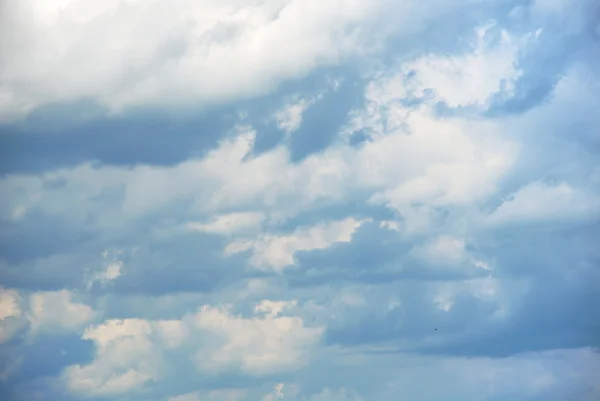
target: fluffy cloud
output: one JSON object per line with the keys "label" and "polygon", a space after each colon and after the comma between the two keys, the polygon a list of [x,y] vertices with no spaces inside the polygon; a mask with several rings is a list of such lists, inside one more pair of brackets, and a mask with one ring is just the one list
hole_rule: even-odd
{"label": "fluffy cloud", "polygon": [[123,252],[121,251],[117,251],[115,256],[109,257],[109,253],[106,249],[102,255],[104,262],[101,270],[93,269],[87,282],[87,288],[88,290],[93,287],[96,283],[101,286],[105,286],[119,278],[123,274],[124,262],[117,257]]}
{"label": "fluffy cloud", "polygon": [[[221,372],[240,372],[250,375],[271,375],[278,372],[298,370],[310,360],[309,353],[319,343],[324,328],[307,326],[301,318],[283,312],[296,306],[295,302],[274,301],[264,300],[254,308],[253,316],[246,317],[232,313],[230,306],[202,306],[195,314],[169,320],[151,320],[135,318],[107,320],[100,324],[88,326],[82,333],[82,339],[92,341],[95,346],[95,356],[91,363],[68,366],[62,373],[62,379],[70,392],[88,397],[122,394],[141,389],[145,384],[162,379],[169,374],[166,358],[173,357],[181,350],[195,354],[193,359],[200,374],[217,374]],[[214,391],[203,395],[201,399],[242,399],[245,393],[238,391]],[[199,393],[194,392],[174,397],[194,399],[200,397]]]}
{"label": "fluffy cloud", "polygon": [[245,399],[245,391],[241,390],[233,390],[215,390],[203,393],[199,392],[195,392],[183,394],[171,397],[169,397],[167,401],[198,401],[202,400],[215,401],[239,401]]}
{"label": "fluffy cloud", "polygon": [[99,396],[123,393],[139,387],[148,381],[157,378],[158,372],[158,364],[160,360],[159,350],[149,338],[152,329],[150,324],[144,320],[134,319],[112,320],[100,325],[87,328],[83,335],[82,339],[94,341],[96,348],[96,358],[91,364],[83,366],[76,365],[68,367],[63,374],[68,388],[72,392],[89,396]]}
{"label": "fluffy cloud", "polygon": [[[342,58],[364,51],[365,31],[370,27],[383,2],[318,2],[269,0],[261,1],[194,2],[183,0],[174,4],[156,1],[105,2],[99,5],[92,1],[76,0],[72,1],[48,2],[30,1],[16,5],[6,5],[3,21],[3,61],[0,72],[4,83],[1,96],[3,119],[19,117],[42,104],[60,101],[74,101],[87,98],[97,99],[101,104],[115,111],[134,105],[202,104],[219,102],[264,92],[283,80],[299,77],[318,66],[336,63]],[[23,41],[7,40],[18,33]]]}
{"label": "fluffy cloud", "polygon": [[302,116],[306,109],[310,106],[311,102],[301,99],[296,102],[289,105],[285,108],[277,112],[275,116],[279,128],[288,134],[293,132],[297,130],[300,126],[302,122]]}
{"label": "fluffy cloud", "polygon": [[311,401],[323,401],[327,400],[336,401],[360,401],[363,399],[355,394],[350,393],[343,389],[336,392],[326,388],[321,392],[315,395],[310,398]]}
{"label": "fluffy cloud", "polygon": [[224,251],[228,255],[252,249],[253,255],[250,262],[257,267],[279,270],[294,264],[294,253],[300,251],[307,251],[327,248],[336,243],[350,242],[352,235],[362,222],[350,218],[340,221],[327,223],[308,228],[300,227],[293,234],[280,236],[266,235],[256,240],[236,241],[228,244]]}
{"label": "fluffy cloud", "polygon": [[212,221],[205,223],[188,223],[186,227],[190,230],[226,235],[235,234],[241,231],[256,229],[255,228],[261,224],[265,217],[263,213],[257,212],[239,212],[216,216]]}
{"label": "fluffy cloud", "polygon": [[597,194],[584,191],[574,188],[567,184],[549,185],[538,182],[533,182],[520,189],[506,201],[489,216],[489,221],[494,224],[529,221],[568,221],[595,218],[600,210],[600,199]]}
{"label": "fluffy cloud", "polygon": [[[485,106],[495,94],[502,92],[504,96],[513,96],[515,82],[519,77],[521,72],[516,68],[519,46],[506,30],[502,30],[498,38],[490,37],[489,32],[496,24],[492,22],[477,29],[472,46],[464,55],[448,57],[440,57],[436,55],[427,56],[408,63],[402,66],[406,74],[413,74],[408,79],[408,85],[400,90],[407,92],[407,96],[418,97],[426,95],[429,90],[436,100],[443,102],[449,107],[456,108],[474,106]],[[495,40],[500,42],[495,44],[489,42]],[[536,31],[535,36],[540,34]]]}
{"label": "fluffy cloud", "polygon": [[71,293],[65,290],[54,292],[42,292],[31,294],[29,301],[30,308],[27,317],[31,327],[32,332],[60,330],[76,330],[92,320],[96,314],[92,308],[85,304],[73,301]]}
{"label": "fluffy cloud", "polygon": [[[427,107],[412,115],[407,120],[413,132],[409,135],[398,129],[386,130],[385,135],[359,149],[346,146],[333,147],[323,154],[311,156],[298,165],[289,165],[289,152],[283,146],[256,157],[247,157],[256,135],[252,130],[244,129],[234,139],[223,141],[220,147],[200,161],[190,161],[171,168],[139,167],[133,170],[110,168],[97,170],[88,165],[72,170],[52,174],[42,179],[30,178],[20,184],[23,190],[19,204],[28,204],[28,210],[40,209],[53,214],[83,218],[93,203],[78,204],[76,209],[61,202],[58,193],[43,190],[43,181],[62,178],[70,184],[63,191],[81,191],[92,198],[111,188],[124,187],[124,196],[101,224],[119,224],[115,219],[140,216],[182,200],[193,201],[197,212],[216,212],[250,204],[265,209],[275,220],[285,219],[311,207],[315,202],[329,204],[354,197],[364,191],[372,191],[371,202],[390,206],[406,217],[408,230],[418,230],[429,227],[431,207],[462,205],[475,200],[485,199],[493,193],[496,183],[511,165],[515,157],[515,145],[509,140],[500,139],[497,133],[484,122],[478,128],[474,122],[436,120]],[[17,184],[11,176],[1,184],[8,190]],[[215,230],[223,221],[201,226],[205,230]],[[32,194],[41,190],[46,201],[41,204]],[[16,206],[6,205],[2,213],[13,215]],[[426,202],[430,207],[415,206]]]}
{"label": "fluffy cloud", "polygon": [[6,290],[0,287],[0,343],[5,343],[13,337],[20,328],[20,323],[19,318],[22,313],[19,294],[14,290]]}
{"label": "fluffy cloud", "polygon": [[317,344],[323,332],[323,327],[306,327],[302,319],[297,317],[279,316],[284,305],[270,302],[264,302],[255,307],[255,312],[267,312],[264,317],[245,318],[233,315],[225,308],[202,307],[195,318],[196,325],[199,329],[209,332],[222,344],[212,349],[204,349],[198,352],[196,359],[198,366],[203,370],[212,371],[227,368],[238,367],[241,371],[251,375],[258,375],[279,372],[296,368],[306,363],[309,350]]}
{"label": "fluffy cloud", "polygon": [[62,333],[75,333],[97,317],[98,313],[87,304],[74,300],[76,294],[66,290],[46,292],[34,292],[24,299],[23,295],[13,289],[1,289],[0,296],[0,339],[4,342],[8,341],[21,330],[26,330],[31,339],[38,335]]}

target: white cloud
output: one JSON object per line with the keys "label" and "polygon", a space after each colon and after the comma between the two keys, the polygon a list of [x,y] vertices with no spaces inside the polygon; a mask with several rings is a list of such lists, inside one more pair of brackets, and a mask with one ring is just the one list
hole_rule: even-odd
{"label": "white cloud", "polygon": [[167,348],[176,348],[183,344],[188,337],[190,333],[188,326],[183,322],[179,320],[165,320],[161,321],[152,322],[155,330]]}
{"label": "white cloud", "polygon": [[343,198],[345,182],[351,171],[347,169],[346,161],[336,151],[329,157],[311,157],[295,167],[290,161],[289,152],[286,147],[280,146],[257,157],[247,157],[255,140],[256,134],[252,129],[247,129],[234,139],[222,142],[221,147],[208,155],[201,163],[199,170],[201,174],[195,173],[191,178],[202,191],[198,190],[195,199],[198,210],[210,212],[224,208],[240,207],[255,204],[268,212],[271,219],[276,220],[284,219],[294,215],[297,211],[307,209],[319,201],[329,201]]}
{"label": "white cloud", "polygon": [[502,91],[509,96],[514,90],[514,84],[522,72],[515,67],[520,46],[517,39],[513,38],[506,30],[501,32],[500,43],[495,45],[490,43],[489,32],[496,23],[491,23],[477,29],[475,40],[470,51],[463,55],[442,57],[435,55],[428,56],[404,64],[402,69],[406,72],[414,71],[415,76],[409,80],[408,89],[409,95],[416,96],[423,96],[425,90],[434,90],[434,95],[437,100],[443,101],[451,107],[473,106],[485,106],[493,95]]}
{"label": "white cloud", "polygon": [[66,368],[63,373],[63,378],[69,391],[86,397],[105,396],[123,393],[139,388],[147,382],[158,378],[160,357],[160,347],[151,341],[152,328],[149,322],[139,319],[127,319],[123,320],[110,320],[100,325],[88,327],[81,338],[94,341],[96,348],[96,356],[93,362],[87,365],[73,365]]}
{"label": "white cloud", "polygon": [[[165,373],[165,358],[170,350],[192,347],[189,351],[206,346],[204,339],[196,333],[191,337],[193,328],[186,319],[150,320],[135,318],[107,320],[100,324],[86,327],[81,339],[93,341],[96,349],[93,361],[86,365],[70,365],[61,373],[64,384],[71,393],[86,397],[111,396],[128,393],[142,389],[147,383],[161,379]],[[201,399],[227,401],[227,397],[218,398],[226,393],[213,392],[202,395]],[[196,392],[173,397],[175,399],[195,399]]]}
{"label": "white cloud", "polygon": [[265,215],[261,212],[238,212],[215,216],[210,222],[204,223],[193,222],[186,225],[189,230],[224,235],[229,235],[241,233],[258,229],[265,218]]}
{"label": "white cloud", "polygon": [[[371,136],[376,137],[401,130],[411,132],[415,129],[415,121],[407,121],[415,112],[415,108],[407,108],[402,102],[422,101],[426,107],[437,101],[443,101],[450,107],[474,107],[479,111],[485,110],[493,96],[501,94],[507,98],[513,94],[515,81],[520,77],[521,73],[516,66],[518,54],[530,43],[532,33],[518,39],[503,29],[498,35],[491,30],[496,23],[476,27],[470,48],[460,54],[451,56],[434,54],[425,55],[409,61],[404,61],[379,73],[366,87],[365,96],[366,104],[364,109],[354,112],[345,134],[365,128]],[[423,107],[416,112],[423,118]],[[429,115],[425,120],[434,120]],[[448,120],[455,124],[457,120]]]}
{"label": "white cloud", "polygon": [[[323,98],[326,92],[322,92],[311,98],[301,98],[295,97],[284,106],[276,112],[274,117],[278,127],[278,128],[288,135],[300,128],[303,120],[303,115],[307,109]],[[336,91],[340,84],[338,80],[334,80],[330,83],[332,91]]]}
{"label": "white cloud", "polygon": [[0,287],[0,344],[3,344],[13,338],[22,326],[22,320],[19,318],[22,316],[21,299],[17,291]]}
{"label": "white cloud", "polygon": [[457,236],[443,235],[432,236],[425,242],[412,248],[407,255],[408,260],[413,260],[418,262],[424,266],[435,268],[464,270],[465,274],[469,269],[472,273],[475,269],[480,269],[489,271],[493,270],[490,263],[475,257],[466,249],[466,243],[465,239]]}
{"label": "white cloud", "polygon": [[254,240],[242,240],[231,242],[225,249],[225,254],[229,255],[243,251],[252,250],[253,255],[249,261],[256,267],[273,269],[279,271],[286,267],[294,264],[294,252],[321,249],[325,249],[336,243],[350,242],[353,234],[363,222],[350,218],[344,220],[318,224],[312,227],[302,227],[295,230],[293,234],[280,236],[264,235]]}
{"label": "white cloud", "polygon": [[[125,186],[125,197],[122,203],[102,211],[106,216],[99,224],[123,224],[123,219],[146,214],[180,199],[195,200],[195,212],[217,214],[213,221],[200,223],[193,228],[224,232],[226,225],[235,226],[243,221],[250,226],[259,213],[268,213],[271,220],[284,220],[319,203],[332,204],[350,199],[358,193],[372,193],[372,202],[387,205],[403,215],[403,231],[430,226],[429,209],[416,206],[422,204],[432,207],[472,204],[488,197],[495,192],[497,182],[513,164],[518,149],[513,141],[505,139],[493,124],[480,121],[464,121],[460,119],[437,120],[428,107],[411,112],[405,119],[410,134],[396,126],[386,127],[375,140],[361,147],[335,146],[320,154],[312,155],[298,164],[290,163],[288,150],[282,145],[256,157],[247,157],[257,134],[249,127],[239,127],[239,136],[223,141],[219,148],[209,153],[204,159],[187,161],[172,167],[156,167],[140,166],[130,169],[107,167],[96,169],[88,165],[47,175],[46,179],[64,177],[69,184],[58,194],[44,189],[40,178],[10,176],[0,181],[0,186],[12,193],[20,193],[15,201],[29,202],[29,209],[41,209],[48,213],[83,220],[91,210],[99,214],[97,205],[84,202],[73,204],[64,201],[64,193],[83,193],[92,198],[104,189]],[[407,112],[402,106],[387,100],[386,95],[371,93],[367,101],[378,106],[363,113],[359,119],[372,131],[377,129],[378,121],[391,121]],[[256,215],[217,215],[221,210],[251,207]],[[375,79],[373,84],[392,91],[390,79]]]}
{"label": "white cloud", "polygon": [[289,401],[362,401],[363,399],[354,391],[343,388],[336,390],[325,388],[319,392],[308,396],[301,396],[296,385],[280,383],[275,386],[271,392],[265,395],[261,401],[291,400]]}
{"label": "white cloud", "polygon": [[277,112],[275,116],[279,128],[286,133],[289,134],[297,130],[301,126],[303,114],[310,105],[308,101],[302,99],[294,103],[288,105],[283,109]]}
{"label": "white cloud", "polygon": [[200,394],[199,392],[192,392],[190,393],[182,394],[175,396],[170,397],[166,400],[168,401],[201,401]]}
{"label": "white cloud", "polygon": [[65,289],[60,291],[44,292],[33,293],[29,298],[29,308],[26,317],[30,324],[32,334],[36,334],[41,332],[68,331],[77,331],[96,317],[97,313],[89,306],[85,304],[73,301],[73,294]]}
{"label": "white cloud", "polygon": [[0,93],[0,120],[20,118],[40,105],[91,99],[117,112],[130,106],[155,105],[166,107],[206,105],[264,93],[281,82],[303,76],[321,66],[333,65],[357,55],[373,54],[392,33],[401,32],[408,36],[421,33],[439,18],[445,18],[455,10],[481,5],[482,0],[470,0],[457,4],[436,0],[426,2],[386,0],[363,1],[273,0],[228,0],[217,2],[210,0],[141,1],[47,0],[26,0],[4,4],[0,22],[0,60],[0,79],[3,83]]}
{"label": "white cloud", "polygon": [[262,401],[274,401],[278,399],[282,399],[286,398],[284,392],[285,384],[283,383],[278,383],[273,389],[270,393],[266,394],[262,399]]}
{"label": "white cloud", "polygon": [[432,300],[435,305],[440,309],[448,312],[453,308],[456,298],[462,294],[467,294],[484,302],[492,303],[497,307],[494,315],[489,318],[500,318],[505,317],[504,313],[506,310],[505,300],[503,296],[503,289],[500,280],[490,277],[453,282],[439,283],[435,285]]}
{"label": "white cloud", "polygon": [[526,185],[515,193],[489,216],[487,222],[491,224],[501,224],[538,221],[557,221],[585,219],[600,214],[600,197],[572,187],[565,183],[550,185],[537,181]]}
{"label": "white cloud", "polygon": [[100,284],[104,286],[120,277],[121,276],[124,263],[123,261],[118,261],[114,262],[108,263],[104,270],[94,273],[88,281],[87,285],[88,289],[92,287],[95,282],[99,282]]}
{"label": "white cloud", "polygon": [[268,314],[263,317],[251,317],[247,318],[232,314],[228,308],[204,306],[200,309],[195,318],[196,327],[215,336],[218,345],[201,348],[196,355],[196,361],[199,368],[206,371],[220,371],[224,369],[238,369],[249,375],[261,375],[293,370],[303,366],[308,362],[310,350],[319,342],[324,329],[320,327],[307,327],[302,319],[298,317],[278,316],[274,314]]}
{"label": "white cloud", "polygon": [[380,224],[380,228],[385,228],[391,231],[394,231],[399,232],[400,230],[400,226],[399,222],[389,220],[391,221],[381,221]]}
{"label": "white cloud", "polygon": [[460,238],[456,238],[448,236],[441,236],[432,239],[424,245],[413,248],[410,253],[419,259],[434,265],[457,265],[466,262],[468,258],[467,252],[465,250],[465,241]]}
{"label": "white cloud", "polygon": [[336,391],[326,388],[319,393],[314,395],[310,397],[310,401],[362,401],[362,399],[359,395],[354,392],[343,389]]}
{"label": "white cloud", "polygon": [[294,301],[276,301],[264,300],[259,304],[255,306],[254,311],[257,314],[261,313],[265,313],[267,317],[275,317],[281,314],[283,310],[295,307],[298,303]]}
{"label": "white cloud", "polygon": [[[86,327],[81,339],[94,341],[96,350],[94,360],[86,365],[71,365],[64,370],[61,377],[66,387],[71,393],[87,397],[108,396],[123,394],[142,389],[148,382],[160,380],[165,373],[165,358],[172,354],[166,351],[178,349],[193,355],[198,368],[202,372],[240,371],[249,375],[263,375],[300,368],[309,361],[311,349],[317,345],[324,331],[323,327],[307,327],[301,317],[283,315],[284,310],[295,308],[296,302],[271,301],[265,300],[256,305],[253,316],[245,317],[231,313],[228,306],[214,307],[202,306],[195,315],[185,316],[179,320],[112,319],[99,324]],[[232,401],[244,399],[246,392],[232,389],[219,391],[199,391],[172,397],[174,399],[195,399],[221,401]]]}
{"label": "white cloud", "polygon": [[[527,318],[527,291],[511,282],[512,271],[493,259],[510,260],[512,256],[483,254],[503,238],[477,236],[494,225],[525,221],[559,222],[597,217],[600,203],[589,182],[596,180],[581,160],[550,172],[522,171],[524,160],[532,161],[526,167],[534,171],[549,154],[536,155],[520,142],[536,143],[540,136],[554,139],[556,121],[568,127],[576,112],[581,126],[594,127],[591,84],[575,75],[561,80],[543,112],[484,120],[457,116],[440,119],[432,108],[434,99],[475,112],[484,110],[498,92],[510,93],[520,72],[514,64],[517,56],[534,36],[544,41],[549,29],[525,39],[506,33],[489,43],[495,27],[476,32],[472,53],[455,56],[421,55],[372,80],[367,92],[366,108],[357,113],[349,129],[365,128],[369,141],[349,147],[336,140],[330,148],[292,164],[284,144],[257,156],[250,155],[256,137],[252,127],[236,127],[238,136],[224,141],[204,159],[190,160],[173,166],[95,167],[84,165],[51,173],[1,177],[0,192],[15,195],[0,201],[2,217],[21,219],[10,224],[25,226],[37,213],[67,220],[74,226],[93,227],[107,242],[115,237],[113,227],[127,228],[158,211],[176,214],[172,226],[230,237],[225,253],[247,252],[256,268],[285,273],[287,267],[297,263],[298,252],[320,249],[351,241],[359,220],[324,220],[312,226],[288,218],[300,212],[316,211],[315,219],[329,206],[364,202],[386,206],[396,214],[379,225],[390,230],[385,239],[398,235],[405,241],[394,256],[403,267],[418,259],[417,267],[488,269],[488,278],[453,282],[428,282],[344,283],[339,281],[311,289],[286,286],[286,275],[254,280],[245,286],[225,282],[226,292],[195,294],[175,307],[177,296],[165,296],[161,301],[145,296],[135,299],[137,310],[160,320],[110,320],[87,329],[83,337],[96,343],[96,358],[88,365],[70,366],[64,373],[65,384],[76,396],[112,396],[138,398],[133,392],[161,378],[173,393],[199,390],[171,397],[170,401],[261,399],[265,389],[237,390],[206,391],[197,387],[178,388],[180,378],[164,377],[162,367],[172,362],[166,358],[192,357],[199,368],[199,383],[214,372],[225,381],[233,376],[281,374],[314,363],[295,377],[312,392],[295,394],[281,384],[263,400],[356,401],[362,398],[352,390],[332,390],[351,382],[366,399],[389,400],[418,395],[425,399],[543,398],[568,381],[574,388],[587,381],[578,362],[564,371],[552,366],[565,364],[541,356],[495,359],[440,358],[394,354],[388,366],[381,366],[386,355],[365,355],[352,342],[389,341],[403,350],[418,345],[444,345],[444,341],[485,340],[487,333],[502,334],[510,317]],[[8,338],[5,322],[25,321],[24,315],[38,318],[38,331],[59,327],[75,331],[87,324],[94,311],[68,297],[32,299],[29,315],[12,294],[0,296],[0,339]],[[109,107],[148,102],[162,92],[167,103],[190,76],[177,77],[172,93],[160,83],[190,63],[182,65],[140,75],[137,87],[77,88],[68,83],[64,99],[89,92]],[[286,105],[278,116],[280,129],[290,132],[298,128],[307,105],[306,100]],[[26,110],[28,102],[49,100],[53,92],[32,84],[8,102]],[[577,235],[578,261],[570,270],[568,285],[576,285],[578,272],[591,266],[587,239]],[[91,280],[103,284],[119,278],[125,266],[119,257],[108,260]],[[200,298],[205,306],[240,300],[240,314],[225,307],[203,306],[195,316],[172,317]],[[99,3],[63,17],[89,25],[108,6]],[[487,218],[484,212],[502,189],[514,187],[513,179],[524,186]],[[337,347],[319,348],[327,324],[332,330],[331,341],[348,342],[344,352],[353,356],[337,358]],[[123,188],[126,198],[104,205],[89,200],[111,188]],[[432,88],[436,97],[409,109],[404,102]],[[36,9],[39,24],[57,25],[55,11]],[[193,85],[185,102],[214,100],[209,89],[204,100]],[[48,190],[45,181],[63,177],[66,184],[60,191]],[[557,313],[567,314],[580,297],[568,297]],[[439,331],[421,335],[418,331],[434,321]],[[87,79],[84,69],[76,63],[75,82]],[[530,180],[558,174],[553,185]],[[522,282],[539,289],[545,284],[529,277]],[[589,110],[570,100],[587,96]],[[189,210],[166,210],[170,205],[195,205]],[[286,233],[275,231],[274,224],[286,220]],[[152,35],[140,53],[156,47]],[[417,244],[407,255],[403,250],[413,238]],[[222,55],[228,45],[216,44],[213,51]],[[76,35],[84,28],[73,26],[74,40],[88,41]],[[529,14],[513,12],[523,25]],[[237,16],[244,21],[259,18],[258,14]],[[24,75],[41,67],[35,64],[25,67]],[[160,248],[161,257],[169,258],[170,249]],[[237,4],[224,3],[234,16]],[[183,215],[190,223],[183,227],[177,220]],[[123,2],[121,12],[130,13],[128,2]],[[581,133],[569,129],[574,142]],[[265,283],[272,280],[278,288],[266,288]],[[48,76],[64,74],[50,68]],[[551,323],[552,311],[542,319]],[[232,87],[245,77],[234,77]],[[589,129],[592,141],[598,130]],[[471,312],[480,318],[468,320]],[[500,344],[510,350],[515,344]],[[330,388],[311,394],[325,385]]]}
{"label": "white cloud", "polygon": [[241,401],[246,399],[247,391],[242,389],[219,389],[221,390],[205,391],[200,391],[183,394],[171,397],[169,397],[167,401]]}
{"label": "white cloud", "polygon": [[[528,79],[536,72],[518,59],[533,41],[545,42],[553,30],[530,25],[529,16],[548,8],[558,16],[569,7],[566,1],[548,0],[512,10],[509,23],[532,33],[522,36],[488,25],[474,31],[472,47],[455,56],[446,54],[447,44],[464,40],[445,30],[454,20],[422,39],[425,48],[444,51],[444,55],[426,54],[401,36],[396,43],[400,59],[396,66],[370,80],[363,109],[355,113],[344,134],[366,133],[368,141],[350,146],[336,139],[329,148],[293,164],[286,143],[255,156],[251,151],[259,133],[240,125],[207,156],[167,166],[116,167],[87,164],[39,174],[4,174],[0,179],[0,218],[11,220],[2,237],[34,224],[36,216],[48,216],[105,243],[135,242],[150,250],[136,266],[154,272],[156,260],[205,268],[203,256],[192,252],[201,235],[185,238],[174,247],[154,234],[197,231],[226,237],[225,255],[247,251],[250,264],[264,272],[248,271],[254,279],[217,271],[223,291],[161,295],[104,294],[94,305],[112,316],[101,324],[88,326],[81,338],[95,343],[96,354],[89,364],[68,366],[61,378],[76,398],[117,396],[126,400],[155,395],[173,401],[240,401],[244,399],[320,401],[396,400],[400,397],[431,399],[560,398],[571,389],[592,383],[598,355],[567,357],[580,351],[507,358],[454,358],[362,352],[379,348],[355,343],[380,342],[409,352],[420,346],[459,346],[506,340],[496,348],[510,352],[531,345],[561,344],[565,338],[586,339],[573,333],[594,324],[567,316],[576,328],[561,329],[558,321],[592,297],[595,281],[587,280],[580,295],[566,297],[536,318],[554,328],[541,337],[502,338],[508,324],[528,321],[548,291],[560,292],[560,264],[571,259],[565,294],[574,294],[583,270],[593,280],[593,240],[580,233],[541,256],[527,254],[524,263],[539,264],[539,269],[520,269],[509,249],[513,234],[506,225],[498,237],[494,226],[518,222],[557,223],[598,217],[600,201],[595,192],[600,175],[585,163],[594,161],[592,149],[575,142],[584,137],[592,145],[597,138],[597,80],[588,73],[566,74],[545,104],[532,111],[487,119],[481,114],[497,96],[511,96],[517,79]],[[197,106],[255,94],[355,52],[382,1],[395,24],[411,31],[425,28],[418,8],[464,21],[444,0],[410,1],[225,0],[121,1],[56,0],[36,3],[27,1],[1,6],[22,9],[0,27],[1,54],[0,69],[0,116],[15,119],[38,105],[87,97],[115,111],[135,105]],[[70,292],[32,293],[0,290],[0,342],[8,342],[29,320],[33,333],[82,330],[99,314]],[[323,272],[322,284],[308,288],[289,285],[288,268],[300,262],[299,252],[323,249],[351,241],[361,221],[354,217],[336,222],[323,214],[337,206],[336,217],[357,207],[360,217],[378,205],[376,222],[387,231],[381,240],[400,243],[365,262],[358,257],[340,271],[332,269],[349,257],[344,254]],[[484,272],[488,277],[461,281],[380,279],[398,267],[411,266]],[[296,98],[284,103],[272,122],[288,134],[299,128],[312,100]],[[88,276],[90,285],[126,280],[124,257],[105,255],[102,265]],[[0,260],[0,274],[40,269],[51,264],[43,258],[13,266]],[[489,0],[466,0],[461,7],[474,5],[472,17],[484,15],[483,5],[505,10],[511,4]],[[500,194],[521,184],[521,189],[489,215],[485,215]],[[208,391],[203,385],[230,385],[231,378],[257,387]],[[101,249],[90,241],[68,257],[86,264],[89,249]],[[293,370],[302,390],[274,382]],[[188,279],[189,268],[175,268],[167,284]],[[439,117],[436,100],[455,108],[453,116]],[[347,274],[353,282],[327,281],[329,272]],[[136,291],[158,276],[141,271]],[[363,239],[353,246],[377,249],[376,239]],[[179,376],[191,359],[200,371]],[[122,191],[124,198],[101,196],[112,189]],[[46,183],[59,179],[65,184],[59,191]],[[0,379],[14,368],[0,363]],[[326,340],[346,346],[320,346],[329,327]],[[153,281],[152,291],[170,290]],[[302,266],[293,276],[304,274],[312,266]],[[145,317],[115,320],[114,315]],[[310,224],[299,219],[312,212]],[[237,308],[222,306],[222,302],[235,302]],[[200,305],[205,305],[192,315],[184,314]],[[339,388],[350,383],[357,391]],[[570,137],[559,138],[564,127]],[[364,271],[369,283],[359,282]],[[155,223],[147,237],[144,228]],[[240,256],[235,261],[248,268]]]}
{"label": "white cloud", "polygon": [[462,121],[455,119],[436,121],[426,114],[414,112],[407,117],[410,133],[398,132],[387,135],[381,139],[366,145],[359,155],[358,165],[364,166],[359,173],[359,180],[366,186],[371,185],[375,191],[371,198],[372,202],[386,205],[400,213],[404,219],[402,231],[426,230],[431,227],[428,214],[434,207],[463,206],[475,205],[495,193],[497,183],[509,170],[514,162],[516,154],[516,145],[510,141],[502,139],[489,125],[473,123],[466,124]]}
{"label": "white cloud", "polygon": [[0,320],[3,320],[12,317],[20,316],[21,312],[20,303],[20,298],[17,291],[9,289],[5,289],[0,287]]}
{"label": "white cloud", "polygon": [[320,2],[315,0],[213,1],[104,1],[82,0],[60,1],[31,0],[4,6],[0,36],[4,37],[1,49],[0,80],[4,83],[0,92],[1,119],[19,118],[40,104],[92,98],[115,111],[134,105],[187,105],[213,103],[265,92],[281,81],[302,76],[318,66],[337,63],[344,57],[364,51],[365,29],[371,25],[384,1],[365,2],[357,0]]}
{"label": "white cloud", "polygon": [[[195,212],[217,215],[211,220],[192,224],[190,228],[220,233],[252,230],[252,226],[258,223],[260,213],[268,213],[271,221],[285,220],[304,210],[310,210],[316,203],[334,204],[362,193],[372,193],[371,202],[386,205],[399,213],[403,220],[400,230],[405,233],[425,230],[432,226],[431,210],[436,207],[473,205],[495,193],[497,183],[511,167],[517,154],[517,146],[513,141],[504,139],[494,126],[480,121],[465,122],[459,119],[437,121],[426,108],[412,112],[405,121],[410,127],[410,134],[398,129],[386,131],[377,139],[359,148],[342,146],[330,148],[321,154],[311,156],[298,164],[289,164],[289,152],[282,146],[253,158],[246,158],[255,137],[254,131],[244,131],[234,139],[224,141],[219,148],[200,161],[188,161],[173,167],[153,167],[141,166],[131,169],[108,167],[97,169],[87,165],[46,175],[45,179],[64,177],[68,184],[60,193],[44,190],[42,178],[9,176],[0,181],[2,188],[28,201],[30,210],[40,209],[52,215],[85,221],[85,216],[92,211],[106,216],[97,223],[108,226],[126,224],[129,218],[147,214],[181,199],[195,199]],[[291,253],[301,249],[319,249],[309,238],[320,229],[310,233],[299,232],[291,236],[277,237],[264,236],[258,241],[233,243],[228,251],[255,248],[255,263],[281,267],[293,263]],[[74,194],[69,199],[81,199],[82,192],[90,199],[104,189],[125,186],[124,202],[99,211],[96,204],[85,202],[65,202],[65,194]],[[219,214],[220,209],[253,208],[255,214]],[[377,118],[392,119],[395,113],[404,113],[400,107],[390,107]],[[20,193],[11,188],[21,188]]]}

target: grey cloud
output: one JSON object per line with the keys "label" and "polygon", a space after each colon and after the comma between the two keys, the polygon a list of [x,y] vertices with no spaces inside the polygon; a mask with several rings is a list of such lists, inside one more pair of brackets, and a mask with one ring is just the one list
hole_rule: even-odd
{"label": "grey cloud", "polygon": [[[600,325],[594,309],[588,306],[600,303],[596,289],[600,283],[600,275],[597,270],[600,260],[595,244],[599,226],[595,223],[586,228],[581,226],[560,230],[555,227],[541,226],[519,227],[507,232],[495,233],[496,239],[488,242],[482,237],[480,245],[473,248],[493,261],[495,267],[491,275],[501,285],[500,298],[504,294],[507,304],[497,303],[494,299],[484,300],[465,293],[455,298],[453,306],[448,313],[438,310],[432,302],[431,293],[426,290],[425,284],[405,281],[394,285],[402,306],[378,316],[366,316],[354,326],[334,329],[328,333],[330,343],[347,344],[383,343],[388,344],[409,342],[401,347],[402,352],[411,351],[439,355],[504,357],[525,352],[565,348],[600,347]],[[507,308],[505,318],[491,319],[502,308]],[[420,342],[427,336],[433,336],[435,341],[429,345]]]}
{"label": "grey cloud", "polygon": [[58,128],[56,133],[47,132],[47,126],[38,122],[33,128],[21,128],[17,126],[1,126],[0,145],[2,160],[0,164],[0,174],[19,173],[36,173],[72,167],[88,162],[93,161],[101,165],[116,165],[133,166],[139,164],[149,164],[165,166],[176,164],[189,158],[202,156],[205,152],[216,146],[218,140],[230,129],[232,122],[218,112],[199,117],[188,117],[183,119],[151,111],[119,118],[95,118],[80,124],[69,123],[65,126]]}

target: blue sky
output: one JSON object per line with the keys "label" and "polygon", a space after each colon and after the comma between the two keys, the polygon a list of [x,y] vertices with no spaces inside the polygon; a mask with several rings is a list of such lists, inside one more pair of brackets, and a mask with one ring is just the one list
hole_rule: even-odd
{"label": "blue sky", "polygon": [[55,400],[146,401],[589,401],[600,399],[600,353],[600,248],[600,8],[591,0],[318,0],[25,0],[2,3],[0,20],[0,398],[11,401]]}

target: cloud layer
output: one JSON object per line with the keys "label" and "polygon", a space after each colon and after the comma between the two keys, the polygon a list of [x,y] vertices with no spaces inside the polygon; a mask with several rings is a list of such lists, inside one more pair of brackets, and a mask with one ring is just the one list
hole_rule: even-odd
{"label": "cloud layer", "polygon": [[600,397],[595,378],[600,368],[600,322],[594,306],[599,305],[600,139],[599,10],[593,1],[393,1],[202,0],[48,1],[3,2],[0,33],[0,222],[0,392],[7,400],[260,401],[470,400],[591,401]]}

